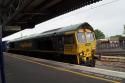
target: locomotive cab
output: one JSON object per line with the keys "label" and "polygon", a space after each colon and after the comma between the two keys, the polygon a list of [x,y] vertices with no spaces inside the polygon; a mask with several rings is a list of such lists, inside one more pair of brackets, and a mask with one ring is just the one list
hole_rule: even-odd
{"label": "locomotive cab", "polygon": [[84,28],[82,29],[83,28],[79,29],[76,33],[77,47],[77,64],[81,64],[84,63],[86,65],[91,66],[95,66],[95,62],[94,57],[96,46],[96,42],[94,34],[94,32],[88,28]]}

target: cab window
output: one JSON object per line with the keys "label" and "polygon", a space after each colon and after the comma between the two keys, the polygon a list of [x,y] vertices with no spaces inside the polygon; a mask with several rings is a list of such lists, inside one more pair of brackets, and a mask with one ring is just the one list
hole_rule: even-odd
{"label": "cab window", "polygon": [[86,40],[85,36],[83,32],[78,32],[77,37],[79,42],[81,43],[85,43],[86,41]]}
{"label": "cab window", "polygon": [[64,38],[64,44],[74,44],[74,34],[69,34],[71,35],[65,35]]}
{"label": "cab window", "polygon": [[89,42],[94,41],[94,34],[91,32],[86,32],[86,37]]}

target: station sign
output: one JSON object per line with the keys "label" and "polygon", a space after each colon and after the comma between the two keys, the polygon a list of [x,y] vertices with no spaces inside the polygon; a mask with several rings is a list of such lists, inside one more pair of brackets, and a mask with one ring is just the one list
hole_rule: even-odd
{"label": "station sign", "polygon": [[6,26],[4,29],[4,31],[20,31],[21,30],[21,26]]}

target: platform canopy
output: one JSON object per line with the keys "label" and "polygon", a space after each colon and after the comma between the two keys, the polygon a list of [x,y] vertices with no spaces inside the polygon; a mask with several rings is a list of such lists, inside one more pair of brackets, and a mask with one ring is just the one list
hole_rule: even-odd
{"label": "platform canopy", "polygon": [[3,31],[3,36],[6,36],[11,34],[17,31],[28,28],[32,28],[37,24],[45,21],[60,15],[66,13],[84,6],[89,5],[96,2],[101,1],[99,0],[0,0],[0,25],[4,26]]}

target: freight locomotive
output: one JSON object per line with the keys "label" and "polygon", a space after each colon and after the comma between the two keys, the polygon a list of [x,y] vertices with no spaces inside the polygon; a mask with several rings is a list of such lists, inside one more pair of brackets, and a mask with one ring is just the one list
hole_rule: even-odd
{"label": "freight locomotive", "polygon": [[95,60],[94,56],[96,51],[96,40],[94,31],[92,27],[86,22],[85,23],[81,23],[79,24],[73,25],[66,27],[56,29],[47,31],[42,33],[38,35],[33,35],[29,37],[20,38],[15,40],[13,40],[8,43],[9,47],[8,51],[9,50],[24,51],[32,52],[30,51],[45,53],[54,53],[55,55],[57,54],[61,56],[63,55],[66,56],[74,56],[75,58],[76,64],[83,64],[83,63],[89,66],[95,66]]}

